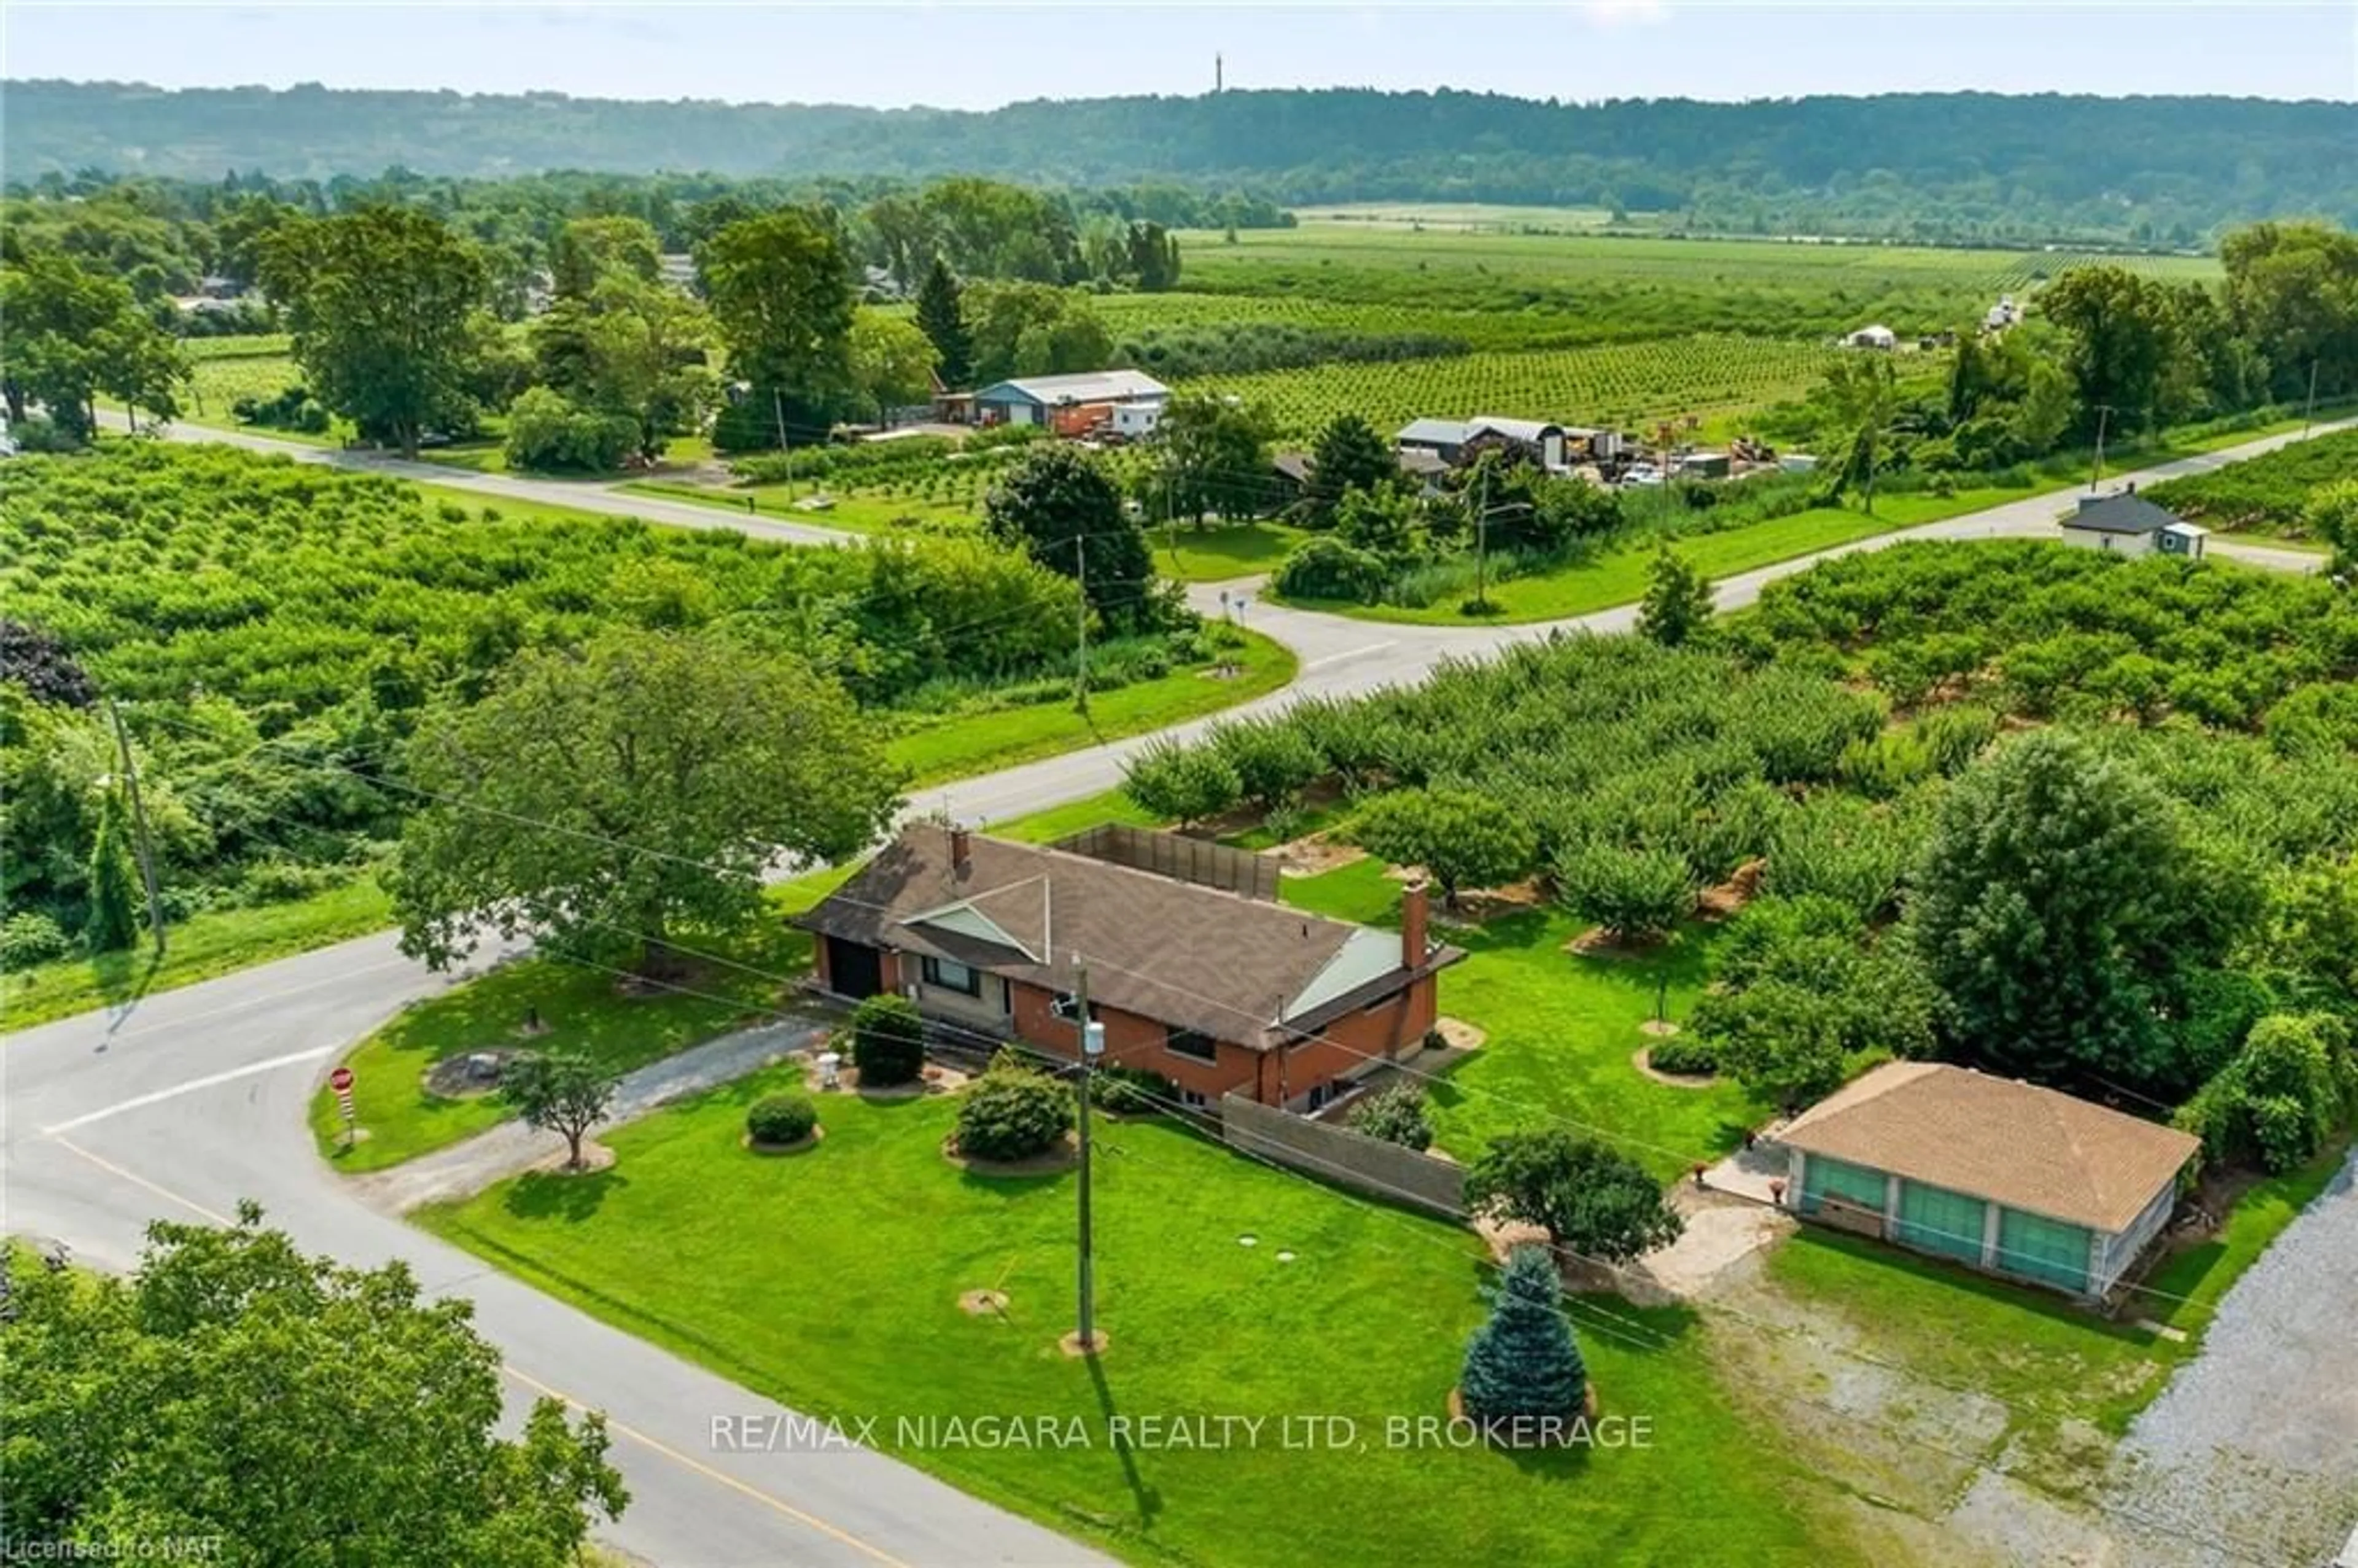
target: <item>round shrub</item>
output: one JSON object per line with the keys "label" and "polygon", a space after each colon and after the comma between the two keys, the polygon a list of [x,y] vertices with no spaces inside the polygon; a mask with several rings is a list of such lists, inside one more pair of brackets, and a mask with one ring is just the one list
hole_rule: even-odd
{"label": "round shrub", "polygon": [[1055,1148],[1075,1123],[1074,1101],[1065,1086],[1036,1071],[995,1064],[963,1096],[954,1133],[958,1152],[968,1158],[1013,1162],[1041,1155]]}
{"label": "round shrub", "polygon": [[853,1015],[851,1057],[862,1087],[890,1087],[911,1083],[918,1078],[924,1065],[924,1031],[922,1019],[914,1003],[897,994],[882,993],[861,1000]]}
{"label": "round shrub", "polygon": [[1353,1109],[1347,1124],[1358,1133],[1420,1152],[1429,1149],[1433,1137],[1422,1090],[1412,1085],[1401,1085],[1376,1093]]}
{"label": "round shrub", "polygon": [[1718,1066],[1715,1052],[1707,1041],[1690,1033],[1658,1040],[1649,1050],[1648,1061],[1656,1071],[1671,1075],[1702,1076],[1716,1073]]}
{"label": "round shrub", "polygon": [[783,1094],[765,1097],[749,1108],[746,1119],[747,1133],[754,1143],[772,1146],[785,1146],[798,1143],[810,1137],[817,1128],[818,1117],[817,1108],[809,1099],[800,1095]]}

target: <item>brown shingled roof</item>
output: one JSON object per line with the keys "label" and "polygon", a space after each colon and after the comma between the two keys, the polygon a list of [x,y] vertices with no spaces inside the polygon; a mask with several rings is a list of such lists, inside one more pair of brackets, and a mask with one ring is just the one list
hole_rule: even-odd
{"label": "brown shingled roof", "polygon": [[1894,1061],[1875,1068],[1806,1111],[1777,1136],[1790,1146],[2039,1215],[2109,1232],[2125,1229],[2200,1148],[2196,1137],[2053,1090],[1943,1064]]}
{"label": "brown shingled roof", "polygon": [[[1082,855],[969,834],[966,868],[954,868],[950,831],[933,824],[912,823],[835,892],[795,922],[807,930],[871,946],[931,955],[1063,993],[1073,990],[1075,957],[1087,960],[1094,1001],[1226,1041],[1262,1049],[1316,1026],[1332,1006],[1303,1007],[1285,1028],[1286,1011],[1366,928]],[[1368,978],[1335,998],[1363,1006],[1413,978],[1398,961],[1398,935],[1386,932],[1394,957],[1380,978]],[[1431,972],[1463,955],[1437,946],[1415,973]],[[978,914],[1016,943],[1011,947],[977,933]]]}

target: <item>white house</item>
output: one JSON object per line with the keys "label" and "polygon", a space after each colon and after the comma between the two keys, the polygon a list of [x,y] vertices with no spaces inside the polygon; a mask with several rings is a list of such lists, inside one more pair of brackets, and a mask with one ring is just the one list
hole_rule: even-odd
{"label": "white house", "polygon": [[1888,351],[1896,349],[1898,341],[1897,334],[1887,327],[1878,323],[1858,329],[1846,336],[1843,341],[1845,346],[1855,349],[1870,349]]}
{"label": "white house", "polygon": [[2134,487],[2105,496],[2082,497],[2077,512],[2061,521],[2061,537],[2066,545],[2134,557],[2155,553],[2201,560],[2209,531],[2136,494]]}

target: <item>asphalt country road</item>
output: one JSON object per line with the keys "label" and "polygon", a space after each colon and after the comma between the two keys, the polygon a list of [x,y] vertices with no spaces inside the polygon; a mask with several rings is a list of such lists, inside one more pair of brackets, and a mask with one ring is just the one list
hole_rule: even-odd
{"label": "asphalt country road", "polygon": [[[0,1187],[8,1231],[63,1240],[82,1259],[118,1269],[136,1260],[143,1227],[152,1217],[224,1219],[250,1197],[303,1246],[363,1266],[404,1259],[427,1291],[473,1301],[478,1326],[503,1352],[518,1399],[550,1393],[608,1413],[633,1504],[601,1537],[669,1568],[764,1568],[776,1564],[976,1565],[1098,1563],[1100,1555],[869,1451],[728,1454],[712,1442],[716,1421],[786,1416],[780,1407],[537,1292],[371,1207],[318,1157],[307,1126],[308,1101],[336,1055],[404,1004],[455,984],[399,956],[391,934],[379,934],[27,1032],[0,1043]],[[1279,711],[1307,696],[1347,696],[1420,679],[1444,658],[1477,658],[1566,631],[1626,631],[1634,606],[1551,623],[1462,629],[1376,623],[1258,602],[1249,584],[1197,585],[1189,597],[1206,613],[1228,615],[1293,647],[1302,665],[1291,687],[1220,716]],[[697,527],[731,527],[800,543],[839,542],[844,535],[585,484],[480,474],[213,431],[173,431],[178,438],[211,440],[481,493]],[[912,805],[980,824],[1085,797],[1118,784],[1123,760],[1152,738],[1141,735],[924,792]],[[1765,585],[1829,556],[1911,540],[2048,535],[2071,496],[2054,492],[1741,574],[1717,584],[1721,609],[1750,605]],[[2121,477],[2147,481],[2216,468],[2299,438],[2288,435]],[[2315,557],[2245,546],[2219,551],[2279,568],[2315,569]],[[1212,717],[1161,732],[1185,739],[1218,721]]]}

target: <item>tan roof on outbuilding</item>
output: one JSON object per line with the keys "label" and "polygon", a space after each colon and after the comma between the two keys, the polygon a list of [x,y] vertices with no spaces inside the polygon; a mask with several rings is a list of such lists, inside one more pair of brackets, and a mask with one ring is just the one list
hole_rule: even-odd
{"label": "tan roof on outbuilding", "polygon": [[2002,1206],[2108,1232],[2125,1229],[2196,1152],[2200,1140],[2186,1132],[2110,1109],[2055,1090],[1943,1064],[1895,1061],[1877,1067],[1803,1113],[1779,1135],[1781,1141],[1804,1152],[1899,1174],[1906,1179],[1997,1202]]}

